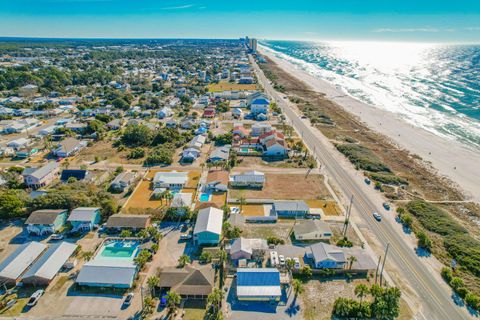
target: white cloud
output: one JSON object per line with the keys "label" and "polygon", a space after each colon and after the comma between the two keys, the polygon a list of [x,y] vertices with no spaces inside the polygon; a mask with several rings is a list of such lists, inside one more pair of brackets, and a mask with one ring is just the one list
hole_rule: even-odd
{"label": "white cloud", "polygon": [[167,10],[177,10],[190,8],[194,6],[194,4],[185,4],[187,5],[174,6],[168,7],[164,7],[160,9]]}
{"label": "white cloud", "polygon": [[442,30],[434,28],[378,28],[380,29],[376,29],[372,30],[372,32],[381,33],[399,33],[418,32],[432,32],[430,33],[438,32],[442,31]]}
{"label": "white cloud", "polygon": [[465,28],[465,30],[470,31],[480,31],[480,27],[469,27]]}

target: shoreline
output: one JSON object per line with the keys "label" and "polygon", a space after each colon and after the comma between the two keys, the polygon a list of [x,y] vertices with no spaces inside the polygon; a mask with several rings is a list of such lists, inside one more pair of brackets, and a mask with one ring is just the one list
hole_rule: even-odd
{"label": "shoreline", "polygon": [[259,51],[273,61],[282,69],[307,84],[312,90],[325,95],[326,98],[338,104],[346,111],[359,118],[367,127],[384,135],[400,147],[420,156],[424,161],[428,163],[441,175],[446,177],[458,186],[467,199],[480,203],[480,172],[479,168],[480,160],[480,151],[476,152],[458,142],[441,138],[421,128],[415,127],[403,120],[396,114],[364,103],[346,94],[327,81],[317,78],[287,61],[278,57],[273,50],[262,46]]}

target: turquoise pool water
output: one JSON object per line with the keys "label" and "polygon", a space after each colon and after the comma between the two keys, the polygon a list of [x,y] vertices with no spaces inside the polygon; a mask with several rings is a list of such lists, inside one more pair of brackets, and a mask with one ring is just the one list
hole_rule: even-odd
{"label": "turquoise pool water", "polygon": [[199,200],[201,201],[199,202],[208,202],[210,199],[210,194],[204,193],[203,192],[200,196]]}
{"label": "turquoise pool water", "polygon": [[138,250],[139,243],[134,241],[123,241],[119,240],[117,241],[115,240],[104,245],[102,249],[99,254],[99,257],[103,258],[114,259],[128,259],[133,260],[135,257]]}

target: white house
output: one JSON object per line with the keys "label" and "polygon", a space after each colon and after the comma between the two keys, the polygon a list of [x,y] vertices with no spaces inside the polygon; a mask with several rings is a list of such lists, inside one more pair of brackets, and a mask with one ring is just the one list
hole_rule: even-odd
{"label": "white house", "polygon": [[328,223],[318,220],[298,220],[293,228],[293,233],[296,240],[304,241],[321,240],[327,240],[331,238],[333,234],[328,224]]}
{"label": "white house", "polygon": [[22,149],[26,147],[31,144],[31,140],[26,138],[18,138],[7,143],[7,147],[14,148],[12,149],[18,150]]}
{"label": "white house", "polygon": [[235,174],[229,176],[229,183],[231,187],[246,188],[263,188],[265,181],[265,175],[263,172],[255,171],[250,171],[239,174]]}
{"label": "white house", "polygon": [[68,138],[58,143],[57,148],[53,150],[53,154],[58,157],[65,158],[65,157],[69,157],[75,154],[79,151],[84,147],[85,147],[87,143],[85,141],[81,141],[74,138]]}
{"label": "white house", "polygon": [[27,187],[36,189],[42,187],[49,185],[53,181],[57,175],[59,171],[59,166],[57,162],[52,161],[41,167],[37,168],[25,169],[23,173],[24,181]]}
{"label": "white house", "polygon": [[223,210],[218,209],[214,207],[210,207],[199,210],[197,217],[196,222],[193,233],[193,238],[196,245],[216,245],[219,243],[220,237],[222,231],[223,217]]}
{"label": "white house", "polygon": [[160,188],[179,189],[183,188],[188,181],[188,172],[182,172],[172,171],[170,172],[157,172],[155,175],[153,180],[154,188]]}

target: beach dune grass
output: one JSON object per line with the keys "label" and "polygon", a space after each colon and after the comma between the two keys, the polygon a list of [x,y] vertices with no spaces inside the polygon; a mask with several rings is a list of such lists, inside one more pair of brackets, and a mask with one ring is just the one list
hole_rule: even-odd
{"label": "beach dune grass", "polygon": [[373,172],[391,172],[391,169],[385,164],[369,149],[359,144],[351,143],[344,144],[337,144],[336,148],[349,159],[350,162],[356,166],[356,168]]}

